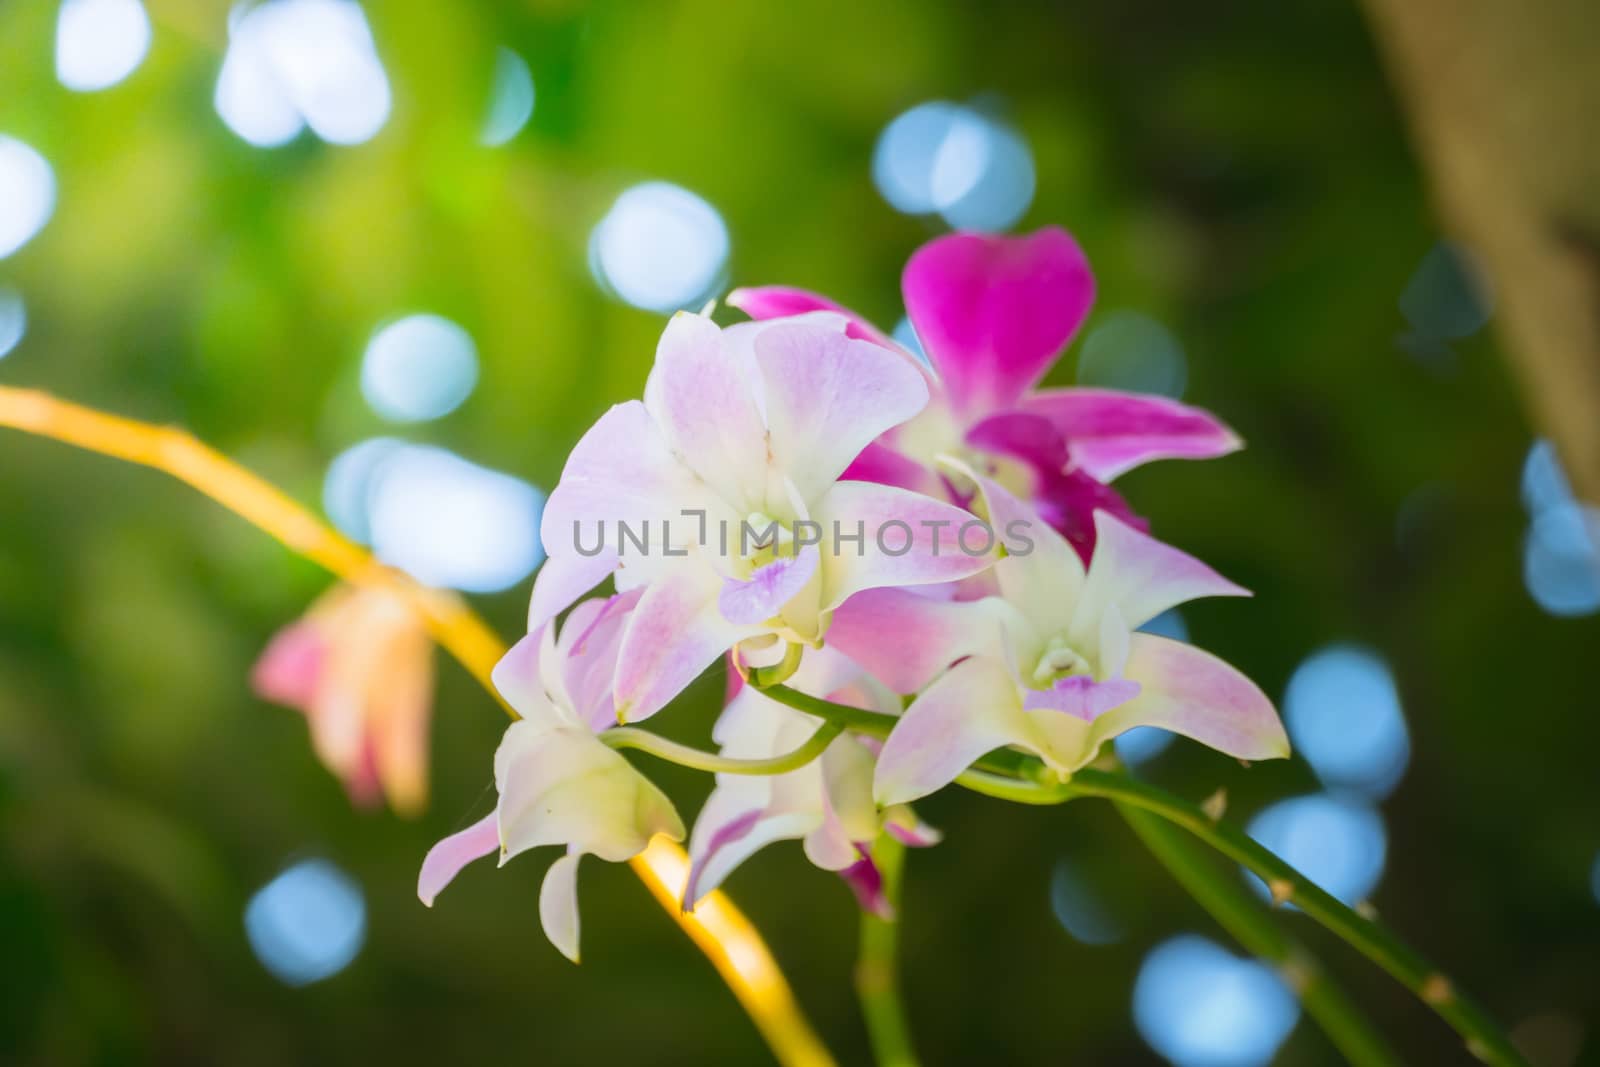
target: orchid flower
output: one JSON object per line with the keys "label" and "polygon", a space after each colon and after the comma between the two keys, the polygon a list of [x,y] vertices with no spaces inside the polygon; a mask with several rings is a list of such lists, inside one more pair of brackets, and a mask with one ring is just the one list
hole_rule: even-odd
{"label": "orchid flower", "polygon": [[264,699],[298,709],[306,716],[316,756],[343,781],[352,800],[359,806],[373,806],[385,798],[396,812],[413,815],[426,806],[428,734],[433,688],[432,641],[418,612],[396,593],[378,585],[338,585],[321,597],[302,618],[277,632],[252,668],[252,688]]}
{"label": "orchid flower", "polygon": [[[881,880],[870,856],[870,846],[885,830],[911,845],[933,845],[938,833],[920,823],[907,807],[880,811],[871,796],[876,745],[870,740],[843,733],[817,759],[796,770],[771,777],[721,773],[696,822],[690,844],[691,868],[685,891],[685,907],[690,908],[758,849],[779,840],[802,839],[806,857],[819,868],[840,873],[864,909],[888,918]],[[765,760],[794,750],[823,725],[823,721],[780,704],[752,686],[742,686],[727,705],[713,732],[724,757]],[[803,691],[869,710],[899,714],[900,700],[841,653],[827,648],[806,657],[789,683]]]}
{"label": "orchid flower", "polygon": [[[1140,529],[1144,524],[1107,483],[1128,470],[1157,458],[1212,458],[1238,449],[1240,440],[1210,413],[1164,398],[1096,388],[1035,389],[1085,319],[1094,297],[1094,281],[1084,254],[1069,234],[1053,226],[1019,238],[955,233],[921,246],[906,264],[902,285],[907,314],[931,365],[932,399],[918,418],[882,436],[858,458],[845,475],[932,493],[940,484],[932,461],[941,454],[963,455],[1033,502],[1040,515],[1070,540],[1086,562],[1094,544],[1094,512],[1103,510]],[[904,353],[903,349],[875,326],[827,298],[802,290],[776,286],[736,289],[727,301],[758,320],[822,310],[847,316],[850,334]]]}
{"label": "orchid flower", "polygon": [[541,534],[548,560],[534,582],[529,628],[537,628],[606,576],[615,573],[618,588],[642,591],[623,631],[614,694],[617,721],[641,720],[657,711],[724,652],[742,643],[751,649],[776,643],[820,645],[835,607],[861,589],[945,582],[973,574],[992,564],[993,554],[974,555],[958,545],[958,529],[973,516],[949,504],[899,487],[838,480],[843,471],[872,440],[922,410],[928,387],[913,366],[879,346],[849,337],[844,317],[826,314],[720,329],[706,317],[679,312],[665,328],[643,399],[613,406],[578,442],[544,511]]}
{"label": "orchid flower", "polygon": [[[882,591],[864,596],[864,610],[842,617],[834,644],[899,686],[921,687],[940,662],[952,665],[923,688],[884,743],[875,775],[875,796],[880,805],[910,802],[951,782],[982,755],[1009,745],[1034,754],[1063,778],[1092,760],[1103,743],[1134,726],[1157,726],[1192,738],[1230,755],[1249,760],[1287,756],[1288,739],[1270,701],[1245,675],[1200,649],[1135,629],[1166,609],[1199,597],[1249,595],[1198,561],[1138,531],[1106,511],[1096,512],[1096,548],[1087,569],[1067,541],[1042,523],[1034,523],[1031,551],[1010,553],[993,569],[1000,596],[962,603]],[[1032,510],[1000,486],[959,465],[952,466],[978,487],[978,497],[994,525],[1027,521]],[[902,620],[902,629],[890,638],[872,621],[887,614]],[[924,651],[907,660],[903,641],[916,640]]]}
{"label": "orchid flower", "polygon": [[681,841],[685,829],[671,801],[623,757],[595,736],[614,722],[608,691],[625,622],[640,598],[636,592],[605,599],[590,599],[573,608],[558,638],[551,623],[519,640],[492,672],[495,687],[522,717],[508,728],[494,757],[494,775],[499,798],[495,810],[473,825],[436,843],[423,861],[417,895],[427,906],[468,862],[498,850],[503,864],[521,851],[544,845],[564,845],[567,851],[548,868],[539,897],[540,920],[548,939],[569,959],[578,962],[579,924],[576,889],[578,861],[586,853],[614,863],[626,860],[644,850],[656,833]]}

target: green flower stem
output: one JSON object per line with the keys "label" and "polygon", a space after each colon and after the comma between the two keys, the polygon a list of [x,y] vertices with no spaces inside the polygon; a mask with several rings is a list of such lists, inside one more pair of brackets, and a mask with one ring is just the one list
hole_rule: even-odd
{"label": "green flower stem", "polygon": [[[1319,888],[1282,859],[1233,826],[1212,819],[1196,805],[1120,772],[1082,769],[1061,783],[1036,759],[1011,751],[986,755],[956,781],[963,786],[1001,799],[1032,804],[1053,804],[1087,796],[1100,797],[1151,813],[1184,829],[1227,858],[1245,867],[1266,881],[1276,903],[1294,902],[1304,913],[1363,954],[1412,991],[1460,1034],[1472,1054],[1495,1067],[1527,1067],[1527,1062],[1481,1006],[1454,988],[1448,978],[1378,923],[1364,917]],[[872,736],[885,737],[897,718],[834,704],[778,685],[764,690],[765,694],[796,709]]]}
{"label": "green flower stem", "polygon": [[910,1028],[900,992],[898,966],[899,903],[901,892],[905,846],[889,834],[882,834],[872,850],[872,858],[883,881],[883,894],[894,914],[886,919],[864,910],[861,915],[858,954],[854,977],[855,985],[876,1063],[881,1067],[917,1067],[918,1061],[912,1042]]}
{"label": "green flower stem", "polygon": [[804,743],[789,753],[765,759],[742,759],[726,757],[674,742],[646,730],[632,727],[615,727],[604,731],[597,736],[613,749],[634,749],[673,763],[705,772],[760,776],[778,775],[801,768],[819,756],[845,728],[841,723],[825,723]]}
{"label": "green flower stem", "polygon": [[1398,1067],[1402,1061],[1307,949],[1278,925],[1266,907],[1230,871],[1222,872],[1186,833],[1157,815],[1118,801],[1115,807],[1134,832],[1191,896],[1247,951],[1275,965],[1287,984],[1346,1060],[1357,1067]]}

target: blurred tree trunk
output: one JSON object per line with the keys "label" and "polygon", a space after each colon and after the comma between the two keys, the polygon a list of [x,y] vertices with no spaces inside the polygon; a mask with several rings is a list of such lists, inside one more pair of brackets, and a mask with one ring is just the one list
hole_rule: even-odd
{"label": "blurred tree trunk", "polygon": [[1588,0],[1365,0],[1365,6],[1406,109],[1446,227],[1479,258],[1494,291],[1499,330],[1536,420],[1554,441],[1578,496],[1600,504],[1600,120],[1600,2]]}

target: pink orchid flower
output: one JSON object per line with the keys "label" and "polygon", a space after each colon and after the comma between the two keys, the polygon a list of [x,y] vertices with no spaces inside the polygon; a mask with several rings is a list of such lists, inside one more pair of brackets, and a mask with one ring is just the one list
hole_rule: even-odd
{"label": "pink orchid flower", "polygon": [[[1210,413],[1165,398],[1094,388],[1035,389],[1085,319],[1094,298],[1094,282],[1085,256],[1067,231],[1052,227],[1019,237],[955,234],[935,239],[919,249],[908,262],[901,282],[907,314],[932,366],[932,401],[918,418],[886,434],[861,454],[845,476],[932,492],[940,484],[932,461],[941,454],[961,455],[1007,482],[1075,545],[1086,562],[1093,550],[1095,511],[1107,511],[1131,525],[1145,526],[1108,482],[1147,461],[1165,458],[1212,458],[1238,449],[1240,440]],[[738,289],[727,300],[757,320],[823,310],[847,316],[851,335],[903,352],[885,333],[826,297],[798,289],[777,286]]]}
{"label": "pink orchid flower", "polygon": [[[801,839],[807,857],[816,867],[840,873],[864,909],[888,918],[888,905],[869,848],[882,832],[888,831],[910,845],[933,845],[938,833],[920,823],[907,807],[880,810],[871,796],[876,743],[843,733],[816,759],[796,770],[771,777],[721,773],[695,824],[690,843],[691,868],[685,891],[685,906],[690,909],[754,852],[776,841]],[[823,725],[821,720],[778,703],[752,686],[742,686],[726,707],[712,734],[726,757],[765,760],[795,750]],[[837,651],[829,647],[807,655],[788,684],[807,692],[864,709],[899,714],[900,702],[896,696]]]}
{"label": "pink orchid flower", "polygon": [[530,629],[538,627],[608,575],[615,574],[618,588],[642,591],[623,633],[614,693],[618,721],[641,720],[657,711],[724,652],[739,644],[820,644],[834,608],[862,589],[952,581],[985,569],[994,557],[960,550],[956,533],[972,516],[944,502],[898,487],[838,479],[870,441],[917,414],[927,402],[927,385],[911,364],[880,346],[849,337],[845,318],[826,314],[721,329],[704,316],[678,313],[665,328],[643,399],[613,406],[578,442],[543,513],[541,536],[548,560],[536,578],[530,609]]}
{"label": "pink orchid flower", "polygon": [[[1013,747],[1035,754],[1063,778],[1092,760],[1103,743],[1135,726],[1157,726],[1192,738],[1230,755],[1249,760],[1288,756],[1288,739],[1269,699],[1245,675],[1200,649],[1135,629],[1164,610],[1199,597],[1249,595],[1198,561],[1099,510],[1095,553],[1086,569],[1069,543],[1040,521],[1033,524],[1031,551],[1010,553],[993,569],[1000,595],[970,602],[936,601],[890,589],[862,595],[863,611],[842,614],[832,642],[902,691],[922,690],[884,744],[875,773],[875,797],[879,804],[907,803],[949,783],[980,757],[996,748]],[[951,466],[978,487],[978,499],[995,525],[1029,520],[1031,509],[998,485],[967,468]],[[893,616],[904,625],[890,637],[873,620]],[[905,656],[907,642],[917,642],[918,655]]]}
{"label": "pink orchid flower", "polygon": [[609,688],[623,629],[640,596],[630,593],[607,599],[589,599],[572,610],[557,639],[553,623],[541,627],[514,645],[492,673],[496,688],[522,717],[508,728],[494,757],[497,809],[477,823],[438,842],[423,859],[417,895],[427,906],[467,863],[498,850],[503,864],[521,851],[545,845],[564,845],[567,853],[553,862],[545,875],[539,898],[540,922],[551,943],[574,963],[579,959],[578,862],[587,853],[611,862],[622,862],[644,850],[656,833],[681,841],[685,829],[671,801],[623,757],[597,739],[596,732],[614,723]]}
{"label": "pink orchid flower", "polygon": [[434,681],[431,639],[419,614],[398,594],[379,586],[338,585],[322,596],[303,617],[276,633],[252,669],[251,684],[261,698],[300,710],[306,716],[316,756],[343,782],[354,804],[372,807],[385,798],[395,811],[409,815],[422,811],[427,801],[428,732]]}

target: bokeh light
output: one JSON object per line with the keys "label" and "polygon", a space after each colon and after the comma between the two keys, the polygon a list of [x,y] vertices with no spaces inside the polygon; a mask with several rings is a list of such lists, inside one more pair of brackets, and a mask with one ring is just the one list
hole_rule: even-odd
{"label": "bokeh light", "polygon": [[931,367],[931,363],[909,317],[902,316],[892,331],[892,339],[914,355],[924,364]]}
{"label": "bokeh light", "polygon": [[1392,674],[1383,659],[1370,649],[1340,644],[1322,648],[1303,661],[1291,676],[1284,699],[1284,718],[1296,751],[1308,761],[1326,787],[1353,790],[1375,800],[1385,798],[1401,780],[1411,757],[1409,735]]}
{"label": "bokeh light", "polygon": [[525,60],[511,49],[501,47],[496,50],[488,111],[480,138],[484,145],[494,147],[507,143],[521,131],[532,115],[535,104],[535,87],[531,71]]}
{"label": "bokeh light", "polygon": [[362,544],[370,544],[370,500],[377,473],[385,462],[407,445],[397,438],[381,437],[360,442],[341,453],[330,464],[325,476],[322,495],[324,510],[330,519],[345,535]]}
{"label": "bokeh light", "polygon": [[589,248],[591,268],[597,280],[624,302],[642,309],[666,313],[701,305],[720,285],[729,253],[729,234],[721,217],[709,203],[690,191],[667,182],[655,181],[634,186],[622,193],[592,231]]}
{"label": "bokeh light", "polygon": [[412,314],[384,326],[374,333],[364,353],[361,375],[362,393],[372,409],[384,418],[397,422],[425,421],[449,413],[467,399],[478,380],[477,350],[469,334],[456,323],[434,314]]}
{"label": "bokeh light", "polygon": [[1547,508],[1533,520],[1524,544],[1524,580],[1529,593],[1538,605],[1549,614],[1562,617],[1588,616],[1600,610],[1600,508],[1570,503]]}
{"label": "bokeh light", "polygon": [[381,560],[406,572],[425,584],[481,593],[502,591],[525,579],[542,559],[538,528],[544,497],[530,485],[511,476],[484,468],[437,447],[408,445],[392,451],[373,467],[367,491],[367,526],[373,550]]}
{"label": "bokeh light", "polygon": [[340,869],[325,860],[304,860],[284,870],[251,898],[244,913],[248,940],[263,966],[286,985],[299,986],[326,979],[344,969],[360,951],[366,934],[366,907],[360,887]]}
{"label": "bokeh light", "polygon": [[[1355,795],[1321,793],[1282,800],[1259,812],[1246,828],[1250,836],[1298,870],[1325,891],[1352,907],[1369,897],[1381,879],[1386,860],[1387,836],[1383,822],[1376,810]],[[1252,874],[1252,882],[1262,895],[1267,896],[1267,886]]]}
{"label": "bokeh light", "polygon": [[879,137],[872,163],[873,178],[881,194],[896,209],[912,215],[940,214],[953,228],[999,232],[1013,226],[1029,208],[1035,191],[1036,176],[1031,151],[1016,130],[976,108],[934,100],[917,106],[894,119]]}
{"label": "bokeh light", "polygon": [[1089,945],[1106,945],[1115,943],[1125,936],[1124,923],[1112,908],[1109,895],[1086,870],[1064,858],[1057,863],[1050,880],[1050,897],[1052,910],[1058,922],[1076,940]]}
{"label": "bokeh light", "polygon": [[1591,890],[1595,898],[1597,903],[1600,903],[1600,854],[1597,854],[1591,872]]}
{"label": "bokeh light", "polygon": [[55,64],[57,79],[67,89],[84,92],[106,89],[124,80],[140,65],[148,51],[151,39],[150,21],[140,0],[63,0],[59,11],[56,31]]}
{"label": "bokeh light", "polygon": [[0,287],[0,358],[4,358],[19,344],[26,332],[27,323],[26,310],[21,294],[10,288]]}
{"label": "bokeh light", "polygon": [[1299,1004],[1294,994],[1273,970],[1259,961],[1237,958],[1206,938],[1186,934],[1158,945],[1143,961],[1134,988],[1133,1008],[1136,1026],[1148,1045],[1178,1067],[1261,1067],[1269,1062],[1293,1030],[1299,1016]]}
{"label": "bokeh light", "polygon": [[9,256],[26,244],[48,221],[54,209],[56,194],[56,183],[53,170],[43,156],[25,142],[0,133],[0,259]]}
{"label": "bokeh light", "polygon": [[1530,448],[1521,472],[1521,497],[1532,521],[1523,545],[1523,571],[1525,584],[1531,597],[1547,613],[1560,617],[1581,617],[1600,611],[1600,508],[1576,500],[1552,442],[1540,439]]}
{"label": "bokeh light", "polygon": [[1151,316],[1133,310],[1118,310],[1101,317],[1084,341],[1079,357],[1076,381],[1080,385],[1156,394],[1173,398],[1181,397],[1186,387],[1188,372],[1186,356],[1180,343],[1169,329]]}
{"label": "bokeh light", "polygon": [[1442,241],[1436,244],[1424,257],[1403,291],[1399,301],[1400,309],[1412,331],[1400,339],[1402,346],[1420,358],[1434,361],[1449,356],[1448,342],[1469,337],[1482,329],[1491,316],[1493,300],[1484,275],[1468,251],[1456,244]]}
{"label": "bokeh light", "polygon": [[382,128],[391,108],[391,91],[362,8],[352,0],[266,0],[258,5],[236,5],[230,17],[229,42],[215,91],[214,104],[223,121],[241,138],[260,148],[288,143],[307,125],[324,142],[349,145],[367,141]]}

